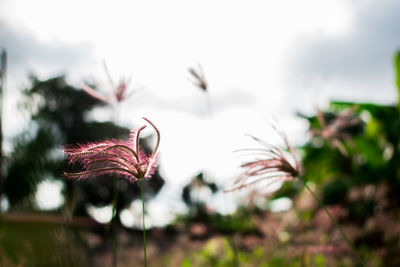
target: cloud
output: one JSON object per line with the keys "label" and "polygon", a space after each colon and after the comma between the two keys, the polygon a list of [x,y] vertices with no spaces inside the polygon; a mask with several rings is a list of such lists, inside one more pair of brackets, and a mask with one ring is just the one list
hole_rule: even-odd
{"label": "cloud", "polygon": [[393,56],[396,50],[400,48],[400,36],[398,31],[400,23],[400,17],[397,13],[400,9],[400,3],[396,1],[377,2],[373,1],[367,2],[360,1],[354,3],[351,7],[353,14],[353,22],[346,34],[334,37],[321,34],[302,36],[293,46],[288,58],[288,74],[291,78],[288,85],[293,88],[304,88],[317,87],[316,90],[325,89],[325,93],[336,98],[349,98],[355,100],[391,102],[395,94],[393,72]]}
{"label": "cloud", "polygon": [[68,43],[56,40],[49,42],[41,40],[35,35],[24,28],[13,26],[4,21],[0,20],[0,40],[2,40],[1,48],[6,50],[8,55],[8,70],[9,76],[21,79],[29,72],[37,74],[46,78],[52,76],[66,74],[71,71],[82,70],[90,67],[94,59],[93,50],[92,46],[87,43]]}
{"label": "cloud", "polygon": [[23,27],[12,25],[0,19],[0,49],[5,49],[7,53],[7,84],[4,94],[4,115],[3,118],[5,139],[10,138],[25,128],[27,118],[22,113],[16,112],[15,105],[19,102],[21,95],[21,90],[26,86],[29,73],[33,73],[41,79],[45,79],[60,75],[65,75],[73,81],[78,81],[90,70],[94,60],[93,50],[90,45],[83,43],[78,43],[72,44],[55,40],[46,42],[40,39],[34,34],[28,31]]}

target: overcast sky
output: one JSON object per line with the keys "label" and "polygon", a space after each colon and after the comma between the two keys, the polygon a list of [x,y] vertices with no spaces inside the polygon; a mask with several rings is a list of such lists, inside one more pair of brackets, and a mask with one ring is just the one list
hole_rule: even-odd
{"label": "overcast sky", "polygon": [[[205,169],[226,184],[238,173],[238,161],[230,151],[249,144],[245,137],[245,133],[270,137],[271,132],[265,119],[275,116],[293,143],[304,141],[307,124],[295,117],[295,111],[314,112],[317,107],[322,107],[330,99],[354,100],[394,104],[396,93],[393,80],[393,54],[399,47],[400,5],[399,1],[331,1],[309,0],[299,1],[176,1],[100,1],[0,0],[0,45],[8,51],[9,65],[5,126],[6,135],[11,135],[23,128],[25,118],[11,120],[9,116],[18,100],[18,93],[26,84],[27,73],[33,72],[43,79],[66,73],[69,82],[76,86],[83,80],[94,78],[108,90],[101,61],[105,60],[113,77],[131,76],[131,87],[141,91],[121,107],[120,122],[130,127],[141,124],[141,116],[147,116],[160,126],[162,132],[161,171],[170,182],[180,186],[198,172]],[[186,68],[202,64],[209,87],[208,96],[193,86]],[[108,111],[94,113],[92,118],[105,119]],[[211,152],[207,144],[215,148]]]}
{"label": "overcast sky", "polygon": [[319,34],[300,36],[294,44],[291,51],[288,55],[288,72],[292,78],[288,82],[288,89],[300,91],[305,88],[310,88],[329,98],[376,102],[381,103],[395,103],[397,94],[394,83],[393,58],[395,51],[400,49],[400,37],[399,33],[400,19],[398,15],[400,10],[400,2],[396,1],[348,1],[354,3],[348,7],[351,11],[352,21],[348,26],[346,33],[335,37]]}

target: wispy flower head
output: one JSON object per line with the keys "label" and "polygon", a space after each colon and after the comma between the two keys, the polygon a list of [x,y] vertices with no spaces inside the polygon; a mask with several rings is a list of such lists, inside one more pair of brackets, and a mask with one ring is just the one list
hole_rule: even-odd
{"label": "wispy flower head", "polygon": [[343,155],[347,155],[347,152],[343,144],[343,141],[351,141],[351,131],[356,128],[362,125],[362,121],[359,117],[355,115],[355,110],[357,106],[354,106],[345,110],[341,113],[337,115],[327,123],[323,113],[319,109],[317,112],[317,118],[320,125],[322,129],[315,129],[311,130],[311,137],[319,136],[326,140],[331,146],[338,148]]}
{"label": "wispy flower head", "polygon": [[205,91],[207,91],[208,85],[206,79],[205,81],[205,76],[203,72],[202,68],[200,64],[198,64],[198,68],[196,69],[192,67],[188,68],[189,73],[193,76],[194,80],[192,83],[197,87],[202,90]]}
{"label": "wispy flower head", "polygon": [[127,91],[130,79],[121,78],[118,84],[116,85],[111,77],[111,76],[105,63],[104,62],[104,67],[107,77],[107,78],[112,89],[112,92],[108,94],[103,94],[84,83],[83,82],[81,86],[84,91],[93,97],[99,100],[109,104],[113,104],[122,102],[132,95],[132,93],[128,94]]}
{"label": "wispy flower head", "polygon": [[133,183],[137,180],[141,180],[145,178],[150,178],[154,173],[157,166],[157,155],[160,138],[160,133],[156,126],[149,120],[144,118],[154,129],[157,135],[157,141],[153,152],[149,155],[140,147],[139,142],[140,133],[147,126],[143,126],[136,130],[131,130],[129,140],[125,141],[112,139],[96,143],[79,144],[74,146],[64,146],[63,150],[67,157],[69,164],[74,165],[78,164],[82,166],[83,170],[79,172],[65,172],[64,174],[67,178],[78,179],[78,180],[90,178],[105,174],[118,174],[127,179]]}
{"label": "wispy flower head", "polygon": [[263,147],[255,148],[250,148],[239,150],[237,152],[248,152],[256,158],[242,164],[241,167],[245,169],[243,173],[236,179],[232,188],[226,191],[235,191],[258,183],[264,181],[268,181],[267,186],[278,181],[284,181],[293,179],[300,176],[301,170],[300,164],[295,155],[294,148],[289,143],[286,136],[281,132],[279,132],[273,125],[273,127],[279,134],[282,138],[289,152],[285,152],[273,145],[265,142],[258,138],[253,136],[249,136],[259,143]]}

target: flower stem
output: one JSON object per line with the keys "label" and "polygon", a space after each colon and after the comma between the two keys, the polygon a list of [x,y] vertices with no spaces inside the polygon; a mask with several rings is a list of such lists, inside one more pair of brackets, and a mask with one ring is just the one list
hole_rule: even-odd
{"label": "flower stem", "polygon": [[113,239],[112,249],[113,259],[113,266],[116,267],[117,265],[117,256],[118,242],[117,223],[116,219],[117,211],[118,193],[119,193],[118,187],[119,185],[118,183],[119,179],[118,175],[115,175],[114,180],[114,187],[112,207],[112,216],[111,223]]}
{"label": "flower stem", "polygon": [[300,179],[302,180],[305,187],[311,194],[313,197],[323,209],[329,217],[334,224],[335,226],[340,232],[342,236],[348,245],[351,249],[353,253],[354,253],[361,264],[363,266],[365,266],[363,260],[356,250],[353,244],[352,243],[345,234],[343,230],[336,220],[331,214],[326,207],[318,197],[311,189],[304,180]]}
{"label": "flower stem", "polygon": [[144,180],[140,181],[141,195],[142,205],[142,209],[143,227],[143,239],[144,257],[144,266],[147,267],[147,263],[146,248],[146,235],[145,218],[145,209],[143,193],[143,181]]}

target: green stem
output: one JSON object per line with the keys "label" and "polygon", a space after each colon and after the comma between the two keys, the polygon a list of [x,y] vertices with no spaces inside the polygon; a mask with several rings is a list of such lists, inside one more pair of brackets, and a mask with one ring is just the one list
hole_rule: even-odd
{"label": "green stem", "polygon": [[300,179],[302,180],[305,187],[311,194],[313,197],[323,209],[329,217],[334,224],[335,226],[340,232],[342,236],[346,242],[358,259],[362,266],[366,266],[365,265],[362,258],[361,257],[357,252],[353,244],[352,243],[345,234],[341,227],[338,223],[337,221],[331,214],[326,207],[318,197],[311,189],[304,180]]}
{"label": "green stem", "polygon": [[114,180],[114,190],[113,194],[112,211],[112,219],[111,223],[113,239],[112,251],[113,253],[113,266],[117,267],[117,251],[118,247],[117,228],[117,224],[116,220],[117,210],[118,194],[119,192],[118,187],[118,183],[119,179],[118,175],[115,175]]}
{"label": "green stem", "polygon": [[147,267],[147,263],[146,248],[146,236],[145,219],[145,209],[143,193],[143,181],[140,181],[141,195],[142,205],[142,209],[143,227],[143,238],[144,256],[144,266]]}

